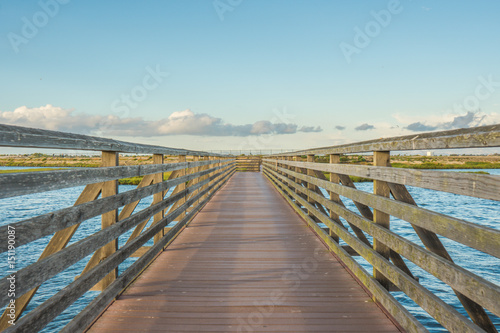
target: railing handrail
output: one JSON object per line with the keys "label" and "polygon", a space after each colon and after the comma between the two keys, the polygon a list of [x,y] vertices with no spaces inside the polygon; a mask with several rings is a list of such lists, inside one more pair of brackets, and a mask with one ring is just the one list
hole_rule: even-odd
{"label": "railing handrail", "polygon": [[377,151],[396,151],[419,150],[450,149],[500,147],[500,124],[486,126],[435,132],[420,133],[411,135],[377,139],[335,146],[321,147],[308,149],[291,152],[268,155],[271,156],[286,156],[311,155],[344,154],[363,153]]}
{"label": "railing handrail", "polygon": [[[341,153],[349,150],[324,150],[314,149],[287,154],[263,157],[263,173],[296,211],[373,295],[404,328],[412,333],[426,330],[416,326],[416,319],[402,311],[401,304],[387,292],[396,290],[402,291],[425,311],[450,331],[471,332],[498,332],[486,310],[500,317],[500,286],[476,273],[471,269],[454,262],[452,257],[439,237],[456,242],[460,248],[478,250],[494,260],[500,257],[500,231],[491,226],[448,215],[443,211],[434,211],[417,204],[407,186],[491,200],[499,201],[500,176],[493,175],[447,172],[432,170],[410,170],[391,167],[390,154],[392,150],[407,144],[407,136],[402,141],[386,139],[373,141],[366,145],[373,150],[373,166],[345,164],[340,161]],[[436,145],[443,145],[446,141],[450,149],[458,146],[477,147],[482,139],[482,147],[499,145],[500,125],[480,128],[426,134],[424,139]],[[419,281],[411,265],[415,265],[451,287],[470,319],[458,312],[456,308],[440,298]],[[350,176],[362,177],[373,181],[373,193],[357,189]],[[415,234],[409,238],[407,233],[390,227],[390,218],[396,218],[412,227]],[[350,256],[362,256],[373,267],[372,275]],[[315,154],[330,154],[330,163],[318,163],[315,159]],[[346,199],[352,201],[356,208],[350,208],[344,203]],[[365,147],[364,142],[346,148]],[[417,136],[415,149],[420,149]],[[460,142],[469,139],[470,143]]]}
{"label": "railing handrail", "polygon": [[171,155],[214,156],[228,156],[215,153],[211,153],[203,151],[196,151],[190,150],[135,143],[93,136],[25,127],[10,125],[0,124],[0,146],[9,147],[24,147],[35,148],[58,149],[84,150],[97,151],[110,151],[124,153],[157,154]]}

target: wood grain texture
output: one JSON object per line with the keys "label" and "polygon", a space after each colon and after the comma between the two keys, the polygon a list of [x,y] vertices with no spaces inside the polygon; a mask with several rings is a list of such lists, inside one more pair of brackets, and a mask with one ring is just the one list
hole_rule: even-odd
{"label": "wood grain texture", "polygon": [[[170,216],[166,216],[163,221],[149,229],[143,234],[130,243],[125,245],[98,265],[85,274],[79,279],[75,281],[25,316],[21,318],[16,326],[10,326],[4,333],[21,332],[35,332],[41,329],[88,290],[92,286],[124,260],[129,257],[143,245],[146,241],[150,239],[162,228],[169,223],[189,205],[196,201],[197,197],[195,199],[181,207]],[[149,261],[145,260],[154,258],[156,250],[161,249],[175,233],[183,226],[179,222],[178,226],[171,229],[172,232],[166,235],[161,242],[152,247],[145,258],[137,261],[143,267],[141,268],[134,264],[129,271],[136,269],[140,272]],[[221,176],[220,181],[224,181],[225,177],[230,177],[232,173],[231,168]],[[111,286],[119,285],[124,280],[116,280]],[[207,192],[216,186],[218,182],[211,187],[206,189]]]}
{"label": "wood grain texture", "polygon": [[[369,220],[356,214],[342,206],[318,196],[314,198],[323,204],[373,237],[381,241],[394,251],[402,255],[447,284],[454,289],[455,289],[484,306],[495,314],[500,314],[500,305],[497,300],[500,299],[500,287],[489,281],[453,263],[453,261],[445,258],[426,249],[398,235],[383,227],[373,223]],[[288,183],[293,188],[300,188],[298,184]],[[281,180],[286,181],[283,177],[275,176]]]}
{"label": "wood grain texture", "polygon": [[[373,222],[385,228],[390,229],[390,215],[383,211],[374,208],[373,215]],[[390,160],[390,153],[386,151],[375,151],[373,157],[374,166],[385,167],[389,166]],[[374,194],[380,196],[388,198],[390,195],[390,190],[386,181],[374,180],[373,189]],[[388,247],[378,239],[374,239],[373,244],[373,249],[382,256],[387,259],[390,258],[390,248]],[[383,273],[374,268],[373,275],[385,288],[389,289],[390,285],[390,281],[385,277]]]}
{"label": "wood grain texture", "polygon": [[220,154],[157,146],[132,143],[104,138],[77,134],[24,127],[10,125],[0,124],[0,146],[17,147],[29,147],[59,149],[85,150],[102,151],[112,151],[128,153],[177,155],[225,156]]}
{"label": "wood grain texture", "polygon": [[339,257],[342,262],[361,282],[373,295],[373,299],[383,305],[387,310],[397,321],[401,326],[409,332],[428,332],[426,328],[414,317],[410,314],[408,310],[403,306],[363,268],[347,253],[345,249],[332,239],[323,229],[318,226],[317,222],[310,218],[303,209],[299,205],[299,197],[301,202],[307,201],[297,193],[293,194],[289,192],[290,188],[281,186],[278,181],[269,168],[264,168],[263,173],[268,178],[296,212],[306,221],[309,226],[321,239],[328,247],[332,251]]}
{"label": "wood grain texture", "polygon": [[297,178],[316,184],[321,187],[337,193],[350,199],[385,212],[393,216],[409,222],[415,225],[441,235],[458,242],[494,256],[500,259],[500,231],[432,211],[414,205],[396,201],[329,182],[290,171],[289,172]]}
{"label": "wood grain texture", "polygon": [[[104,229],[73,244],[16,272],[18,282],[15,290],[22,294],[39,285],[47,280],[95,251],[99,248],[109,243],[128,230],[168,206],[184,197],[188,193],[190,193],[222,175],[231,169],[226,169],[215,174],[209,178],[178,193],[123,220],[118,223],[113,224]],[[8,300],[7,293],[0,294],[0,306],[7,304]],[[10,285],[6,277],[0,281],[0,289]],[[174,216],[177,217],[183,212],[181,211]],[[172,216],[173,212],[168,215]]]}
{"label": "wood grain texture", "polygon": [[206,162],[185,162],[179,163],[127,166],[122,166],[65,170],[48,171],[25,173],[13,173],[0,175],[0,185],[2,189],[0,193],[0,199],[10,197],[28,194],[37,193],[95,183],[114,180],[131,177],[143,176],[156,173],[172,171],[209,164]]}
{"label": "wood grain texture", "polygon": [[394,151],[417,150],[445,149],[458,148],[473,148],[496,147],[500,147],[500,124],[487,126],[436,132],[416,134],[405,136],[386,138],[336,146],[315,148],[280,154],[276,154],[272,156],[288,156],[314,154],[317,155],[357,153],[379,151]]}
{"label": "wood grain texture", "polygon": [[[91,327],[89,332],[134,332],[147,331],[180,332],[235,332],[250,329],[261,332],[318,332],[322,331],[393,332],[399,331],[322,244],[309,230],[304,223],[272,188],[260,173],[237,173],[210,201],[188,226],[123,295],[118,298]],[[254,322],[262,312],[266,313],[261,322]]]}
{"label": "wood grain texture", "polygon": [[[119,215],[120,220],[131,215],[137,205],[138,201],[160,191],[164,191],[171,187],[198,177],[205,177],[209,173],[219,169],[218,167],[180,178],[165,181],[159,184],[149,185],[153,179],[146,176],[137,189],[118,194],[114,196],[103,198],[97,200],[87,201],[78,200],[75,206],[66,208],[10,224],[17,229],[16,241],[18,246],[20,246],[63,229],[80,223],[86,220],[116,208],[126,205]],[[7,238],[0,238],[0,253],[7,251]],[[89,189],[98,189],[100,194],[102,183],[91,185],[87,185]],[[8,226],[1,226],[0,232],[7,232]],[[90,191],[86,188],[85,192]]]}
{"label": "wood grain texture", "polygon": [[[428,170],[420,170],[354,165],[317,163],[297,162],[282,162],[285,164],[298,167],[309,168],[320,171],[355,176],[411,186],[469,196],[500,201],[500,191],[497,190],[500,186],[500,176],[494,175],[489,175],[451,172]],[[271,159],[264,159],[271,164],[275,162]]]}
{"label": "wood grain texture", "polygon": [[[273,181],[285,191],[293,196],[295,200],[300,201],[306,208],[311,210],[320,221],[324,223],[330,228],[334,228],[336,233],[349,245],[358,253],[362,256],[376,269],[384,272],[385,276],[401,290],[405,293],[446,328],[451,331],[455,332],[484,332],[481,328],[473,323],[452,307],[440,299],[431,292],[420,285],[412,278],[408,276],[382,256],[345,230],[339,227],[330,220],[328,216],[323,214],[302,198],[294,193],[294,191],[277,178],[283,178],[274,171],[267,169],[265,171]],[[323,231],[319,227],[319,232],[326,235]],[[308,189],[301,189],[305,191]]]}

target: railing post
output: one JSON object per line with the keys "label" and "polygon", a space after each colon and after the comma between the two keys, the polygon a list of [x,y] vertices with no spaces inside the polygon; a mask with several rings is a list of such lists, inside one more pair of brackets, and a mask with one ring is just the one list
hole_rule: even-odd
{"label": "railing post", "polygon": [[[390,166],[390,151],[375,151],[373,157],[374,166],[378,166],[385,167]],[[388,229],[390,228],[390,215],[384,212],[374,209],[373,214],[373,219],[374,223],[378,224]],[[374,194],[385,197],[390,197],[390,189],[387,183],[383,181],[374,180],[373,184]],[[390,248],[376,239],[373,239],[373,249],[389,260],[390,254]],[[374,269],[374,277],[388,290],[391,282],[380,272]]]}
{"label": "railing post", "polygon": [[[340,162],[340,154],[330,154],[329,156],[329,160],[330,164],[339,164]],[[337,173],[330,173],[330,182],[337,184],[341,183],[340,182],[340,179]],[[330,200],[339,204],[340,198],[338,194],[334,192],[330,192]],[[339,219],[339,215],[334,212],[330,209],[330,218],[333,220],[337,220]],[[339,236],[337,235],[330,228],[330,236],[337,242],[339,242]]]}
{"label": "railing post", "polygon": [[[164,164],[164,158],[163,154],[153,154],[153,164]],[[163,191],[160,192],[153,195],[153,204],[156,204],[162,201],[164,197]],[[153,220],[153,224],[158,223],[164,216],[164,209],[154,216]],[[159,183],[163,182],[163,173],[158,173],[153,176],[153,183]],[[155,245],[164,235],[164,229],[163,229],[153,237]]]}
{"label": "railing post", "polygon": [[[296,162],[299,162],[301,158],[299,155],[295,155],[297,156],[293,156],[293,160]],[[295,167],[294,170],[297,173],[301,173],[301,168],[297,167]],[[301,184],[301,180],[296,178],[295,177],[295,182],[298,182],[296,183]],[[295,193],[299,194],[301,192],[297,189],[295,189]]]}
{"label": "railing post", "polygon": [[[307,155],[307,162],[309,162],[313,163],[314,161],[315,155],[313,154],[309,154],[311,155]],[[308,182],[307,185],[308,190],[310,191],[314,191],[315,189],[315,185]],[[314,206],[315,201],[314,200],[313,198],[308,195],[307,198],[308,203],[309,203]],[[313,170],[308,168],[307,171],[307,175],[313,177],[315,175]],[[312,218],[314,219],[314,215],[312,212],[308,212],[308,215]]]}
{"label": "railing post", "polygon": [[[102,151],[102,161],[101,166],[106,167],[119,166],[119,152],[114,152]],[[116,180],[104,182],[101,194],[102,198],[112,196],[118,194],[118,181]],[[101,223],[102,229],[104,229],[116,223],[118,219],[118,210],[116,209],[103,214]],[[111,255],[117,250],[118,244],[117,240],[115,239],[101,248],[100,255],[100,262]],[[98,283],[98,289],[103,290],[107,288],[117,277],[118,270],[115,268]]]}
{"label": "railing post", "polygon": [[[186,162],[186,155],[179,155],[178,158],[178,162],[181,163]],[[187,168],[186,168],[179,170],[179,177],[185,176],[187,173]],[[186,183],[184,182],[178,185],[179,189],[179,191],[184,191],[182,190],[186,189]],[[181,221],[185,216],[185,212],[182,212],[176,219],[177,221]],[[185,203],[186,201],[186,197],[184,196],[183,198],[179,199],[179,206]]]}
{"label": "railing post", "polygon": [[[197,155],[192,157],[194,162],[199,162],[202,158],[201,156]],[[194,168],[193,173],[196,173],[201,171],[202,169],[203,168],[199,166]],[[193,184],[199,183],[200,181],[199,175],[194,181],[193,179]],[[199,198],[194,205],[198,205],[200,201]],[[199,189],[194,193],[196,194],[201,190]]]}

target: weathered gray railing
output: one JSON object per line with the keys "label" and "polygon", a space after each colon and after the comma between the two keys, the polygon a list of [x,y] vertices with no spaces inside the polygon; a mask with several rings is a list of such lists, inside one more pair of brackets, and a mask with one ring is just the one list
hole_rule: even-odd
{"label": "weathered gray railing", "polygon": [[[38,240],[43,237],[54,234],[46,246],[38,261],[22,269],[4,275],[0,282],[0,308],[7,308],[0,319],[0,330],[7,332],[36,332],[45,326],[89,290],[102,290],[100,294],[62,330],[66,332],[76,332],[85,329],[103,310],[169,243],[190,221],[195,214],[230,177],[235,171],[235,162],[232,158],[204,152],[144,145],[87,136],[4,125],[0,125],[0,146],[102,151],[102,167],[70,170],[60,170],[31,173],[0,175],[0,199],[78,186],[87,185],[73,206],[6,225],[0,226],[0,253],[14,253],[15,248]],[[92,253],[91,258],[85,268],[77,278],[50,298],[20,318],[32,298],[43,283]],[[102,230],[68,245],[79,226],[86,220],[102,215]],[[153,165],[119,166],[119,152],[129,153],[153,154]],[[144,176],[137,188],[123,193],[118,193],[118,179],[136,176]],[[125,271],[118,276],[117,266],[129,257],[140,257]],[[150,207],[134,213],[139,201],[153,195],[153,202]],[[119,247],[118,236],[134,229],[127,242]],[[164,155],[177,156],[178,162],[164,164]],[[154,239],[154,246],[143,246],[149,239]],[[163,178],[165,172],[172,172],[167,180]],[[178,221],[174,226],[168,227],[172,221]],[[8,277],[15,276],[15,283]],[[14,290],[14,294],[8,292],[9,288]]]}
{"label": "weathered gray railing", "polygon": [[[496,201],[500,201],[500,176],[423,170],[395,169],[390,166],[390,151],[430,149],[500,147],[500,125],[376,140],[333,147],[326,147],[270,156],[264,159],[262,170],[294,208],[373,295],[374,300],[382,304],[407,331],[414,332],[426,332],[425,328],[390,294],[389,290],[398,290],[403,292],[447,329],[454,332],[497,332],[485,309],[489,310],[493,315],[500,316],[500,286],[456,264],[437,235],[439,235],[483,252],[492,257],[500,258],[500,231],[419,207],[407,190],[406,185]],[[421,285],[406,264],[402,257],[414,263],[451,287],[462,304],[472,321]],[[425,247],[423,247],[399,235],[390,229],[390,216],[409,222]],[[340,154],[373,152],[374,166],[340,164]],[[356,176],[374,179],[374,194],[358,190],[349,176]],[[360,255],[368,261],[374,269],[373,274],[368,273],[351,255]],[[357,208],[357,212],[347,209],[340,197],[351,199]],[[329,163],[315,163],[315,155],[329,155]],[[330,198],[325,197],[321,189],[328,191]],[[328,228],[322,229],[317,223],[324,223]],[[367,234],[373,238],[373,243],[368,239]],[[347,245],[339,244],[341,238]]]}

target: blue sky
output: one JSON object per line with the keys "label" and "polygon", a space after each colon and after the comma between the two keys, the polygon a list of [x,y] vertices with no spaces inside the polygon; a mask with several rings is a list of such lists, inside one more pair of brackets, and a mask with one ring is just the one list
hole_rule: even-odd
{"label": "blue sky", "polygon": [[[262,0],[81,1],[55,0],[33,1],[0,0],[0,122],[104,136],[130,141],[196,149],[238,149],[301,148],[330,145],[419,132],[500,123],[500,19],[500,2],[402,0],[378,1]],[[346,45],[358,51],[346,56]],[[130,104],[124,103],[123,95],[132,95]]]}

